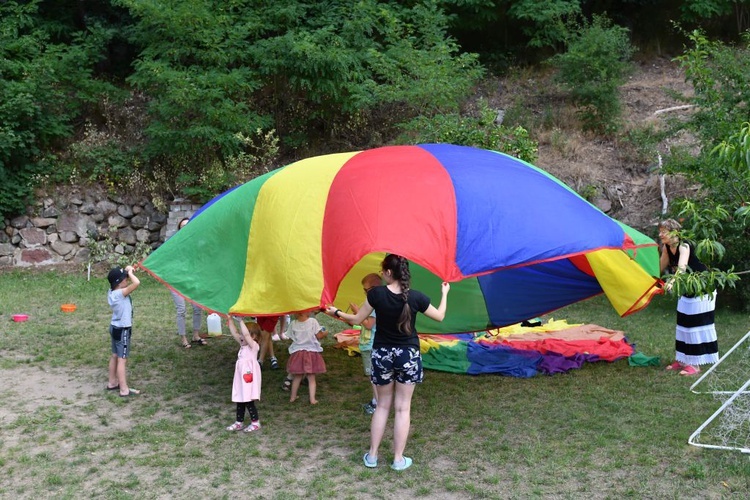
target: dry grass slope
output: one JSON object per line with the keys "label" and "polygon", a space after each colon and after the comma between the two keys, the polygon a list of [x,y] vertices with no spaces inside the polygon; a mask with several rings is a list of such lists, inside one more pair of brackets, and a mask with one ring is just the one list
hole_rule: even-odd
{"label": "dry grass slope", "polygon": [[[676,145],[684,146],[692,144],[691,138],[686,136],[658,144],[647,152],[639,151],[625,139],[628,132],[651,128],[658,130],[666,125],[666,120],[682,117],[690,110],[680,108],[684,103],[674,98],[670,92],[689,95],[692,90],[680,68],[668,58],[658,58],[636,63],[635,70],[621,88],[621,99],[623,114],[623,127],[617,137],[607,139],[580,132],[574,110],[552,82],[550,71],[539,69],[514,71],[511,77],[484,85],[477,96],[488,100],[491,106],[516,114],[519,122],[532,129],[533,136],[539,141],[539,157],[537,165],[564,181],[578,192],[594,200],[600,208],[610,205],[609,215],[640,230],[649,230],[657,220],[662,206],[658,177],[655,172],[659,152],[663,155]],[[689,188],[682,179],[668,178],[667,193],[670,198],[686,193]]]}

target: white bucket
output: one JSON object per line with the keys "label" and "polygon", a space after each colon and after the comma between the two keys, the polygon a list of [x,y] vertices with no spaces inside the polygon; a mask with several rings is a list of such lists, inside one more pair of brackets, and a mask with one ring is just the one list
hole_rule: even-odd
{"label": "white bucket", "polygon": [[217,313],[212,313],[207,316],[207,327],[209,336],[222,336],[222,331],[221,318]]}

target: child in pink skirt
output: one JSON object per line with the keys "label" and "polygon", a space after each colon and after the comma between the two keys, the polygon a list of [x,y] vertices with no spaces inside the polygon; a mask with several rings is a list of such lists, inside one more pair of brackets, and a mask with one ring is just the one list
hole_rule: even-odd
{"label": "child in pink skirt", "polygon": [[326,336],[326,331],[321,326],[316,319],[311,317],[309,312],[302,312],[294,315],[294,319],[290,325],[286,335],[293,341],[289,348],[290,357],[287,364],[287,372],[293,376],[291,391],[290,402],[296,402],[298,390],[302,380],[306,375],[309,387],[309,398],[310,404],[317,404],[316,395],[316,374],[326,372],[326,367],[321,353],[323,349],[319,341]]}
{"label": "child in pink skirt", "polygon": [[[257,323],[250,322],[246,324],[238,320],[240,327],[239,334],[234,320],[230,317],[228,324],[231,334],[240,345],[234,373],[232,392],[232,401],[237,403],[236,412],[236,421],[225,430],[230,431],[243,431],[249,433],[257,430],[261,427],[255,401],[260,399],[261,385],[261,369],[257,360],[261,330]],[[246,428],[244,424],[245,409],[251,418],[251,422]]]}

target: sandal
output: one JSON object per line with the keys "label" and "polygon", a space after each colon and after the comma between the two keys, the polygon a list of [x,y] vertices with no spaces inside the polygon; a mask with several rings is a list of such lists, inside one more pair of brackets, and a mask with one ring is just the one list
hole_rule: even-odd
{"label": "sandal", "polygon": [[676,361],[666,367],[666,370],[671,371],[677,370],[681,370],[683,367],[682,363]]}
{"label": "sandal", "polygon": [[290,391],[292,383],[291,379],[285,378],[283,382],[282,390],[286,391]]}
{"label": "sandal", "polygon": [[197,338],[199,339],[195,339],[191,340],[191,344],[195,344],[203,346],[205,346],[207,345],[207,341],[206,340],[202,338]]}
{"label": "sandal", "polygon": [[188,349],[192,347],[190,343],[186,341],[182,343],[182,346],[184,349]]}
{"label": "sandal", "polygon": [[257,421],[255,421],[251,423],[251,424],[244,428],[243,432],[248,433],[256,431],[260,429],[261,427],[260,423]]}
{"label": "sandal", "polygon": [[690,365],[687,365],[683,370],[679,372],[679,375],[686,376],[691,376],[696,375],[700,373],[700,369],[698,369]]}
{"label": "sandal", "polygon": [[242,422],[236,421],[235,423],[227,427],[226,430],[231,432],[243,430],[244,425]]}

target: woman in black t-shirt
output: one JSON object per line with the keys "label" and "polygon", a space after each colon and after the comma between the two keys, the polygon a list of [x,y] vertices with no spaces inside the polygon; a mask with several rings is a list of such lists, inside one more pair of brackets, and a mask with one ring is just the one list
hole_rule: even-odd
{"label": "woman in black t-shirt", "polygon": [[356,315],[345,313],[333,307],[328,307],[325,312],[353,324],[359,324],[367,318],[374,309],[376,316],[376,324],[372,355],[372,372],[371,379],[377,390],[378,404],[371,421],[371,442],[369,451],[364,455],[364,465],[371,468],[377,466],[379,447],[384,434],[391,407],[394,406],[394,458],[391,468],[402,471],[412,465],[412,459],[403,455],[410,426],[410,407],[415,385],[423,381],[423,370],[418,337],[415,327],[416,315],[419,311],[437,322],[444,319],[447,306],[447,295],[451,285],[443,282],[440,305],[435,309],[426,295],[410,288],[410,274],[408,260],[395,254],[388,254],[381,264],[383,279],[387,285],[372,288],[367,294],[367,298]]}

